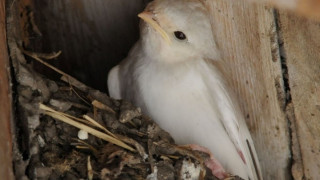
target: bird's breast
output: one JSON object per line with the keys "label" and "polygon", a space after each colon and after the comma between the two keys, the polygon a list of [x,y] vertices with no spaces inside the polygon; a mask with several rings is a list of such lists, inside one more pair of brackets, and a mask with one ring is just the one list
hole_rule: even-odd
{"label": "bird's breast", "polygon": [[[219,113],[216,105],[206,85],[199,70],[194,67],[176,68],[177,69],[164,68],[162,69],[158,66],[154,68],[150,67],[140,74],[137,80],[141,99],[137,104],[141,107],[143,111],[149,115],[164,129],[169,132],[178,143],[199,143],[203,137],[212,136],[223,133],[218,131],[224,131],[219,119]],[[213,127],[221,127],[214,131],[213,132]]]}

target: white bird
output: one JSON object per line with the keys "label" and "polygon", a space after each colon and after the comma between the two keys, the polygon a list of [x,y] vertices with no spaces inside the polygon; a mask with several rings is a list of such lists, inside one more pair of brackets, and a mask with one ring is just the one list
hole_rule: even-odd
{"label": "white bird", "polygon": [[[142,20],[140,28],[141,37],[131,50],[126,58],[109,72],[108,83],[110,96],[117,99],[125,99],[130,101],[141,108],[143,112],[152,117],[162,128],[170,133],[178,144],[198,144],[209,149],[216,159],[220,162],[227,172],[237,175],[245,179],[262,179],[257,156],[251,137],[235,98],[231,94],[219,69],[215,64],[220,60],[219,52],[213,37],[212,30],[207,10],[201,0],[155,0],[148,5],[144,12],[138,15]],[[221,174],[215,173],[222,178]]]}

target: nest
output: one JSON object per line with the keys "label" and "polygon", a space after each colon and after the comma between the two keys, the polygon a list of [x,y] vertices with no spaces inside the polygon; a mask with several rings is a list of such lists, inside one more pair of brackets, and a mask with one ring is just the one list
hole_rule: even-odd
{"label": "nest", "polygon": [[[191,150],[186,146],[180,146],[176,145],[170,135],[162,129],[148,117],[142,114],[140,109],[125,101],[112,99],[105,94],[89,87],[65,73],[43,61],[42,58],[51,59],[57,57],[59,53],[49,55],[33,53],[16,47],[12,57],[17,85],[17,111],[20,117],[16,119],[16,140],[14,165],[17,179],[25,177],[32,179],[149,179],[216,179],[204,166],[204,162],[208,155],[201,152]],[[61,78],[55,81],[34,71],[32,63],[28,64],[25,59],[24,55],[31,57],[60,74]]]}

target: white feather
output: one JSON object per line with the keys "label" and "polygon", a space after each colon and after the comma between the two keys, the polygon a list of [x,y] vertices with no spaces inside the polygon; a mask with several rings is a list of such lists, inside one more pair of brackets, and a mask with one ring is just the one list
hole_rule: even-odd
{"label": "white feather", "polygon": [[[172,44],[168,45],[155,30],[143,23],[141,27],[141,38],[132,49],[128,56],[120,65],[113,68],[109,75],[108,83],[110,95],[115,98],[121,98],[126,99],[141,107],[143,112],[149,115],[164,129],[170,133],[178,144],[198,144],[208,148],[228,172],[246,179],[259,179],[252,160],[255,159],[258,173],[261,174],[258,160],[251,137],[235,98],[232,95],[218,69],[204,58],[219,59],[219,54],[213,40],[211,27],[203,5],[197,0],[157,0],[146,8],[157,13],[156,20],[172,40]],[[172,36],[174,30],[185,30],[188,40],[184,42],[179,41]],[[188,17],[191,10],[193,15],[200,20],[194,19]],[[249,142],[252,152],[248,149],[247,141]],[[193,21],[197,24],[196,27],[192,25]],[[244,160],[240,156],[242,152]]]}
{"label": "white feather", "polygon": [[108,84],[109,92],[110,96],[116,99],[121,99],[121,95],[119,73],[119,65],[114,67],[109,71],[108,75],[108,79],[107,84]]}

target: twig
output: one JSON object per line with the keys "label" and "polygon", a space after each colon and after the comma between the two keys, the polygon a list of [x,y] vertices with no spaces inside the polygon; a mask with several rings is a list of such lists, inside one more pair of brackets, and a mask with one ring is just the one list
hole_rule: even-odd
{"label": "twig", "polygon": [[[74,120],[78,121],[82,123],[84,123],[88,125],[94,125],[86,120],[79,118],[73,116],[62,112],[58,112],[62,115],[65,116]],[[47,105],[46,107],[41,107],[45,109],[42,110],[45,110],[53,112],[57,112],[59,111],[56,111],[50,108],[46,109]]]}
{"label": "twig", "polygon": [[83,115],[83,118],[87,120],[95,126],[101,129],[111,136],[115,138],[119,138],[116,136],[111,132],[97,122],[93,119],[90,117],[86,115]]}
{"label": "twig", "polygon": [[112,109],[106,105],[96,100],[94,100],[93,102],[92,100],[92,105],[98,108],[109,112],[115,114],[116,112]]}
{"label": "twig", "polygon": [[86,101],[83,97],[80,96],[72,86],[70,82],[69,81],[71,91],[75,93],[76,95],[77,96],[84,102],[88,105],[90,106],[90,103]]}
{"label": "twig", "polygon": [[62,75],[66,76],[71,77],[71,76],[67,74],[55,67],[44,61],[35,53],[28,51],[25,50],[21,48],[22,52],[28,56],[33,58],[39,62],[43,64],[53,70],[57,72]]}
{"label": "twig", "polygon": [[63,75],[60,79],[65,82],[71,84],[71,85],[76,87],[82,91],[87,92],[88,92],[89,89],[92,89],[90,88],[83,83],[81,82],[69,75],[64,73],[65,74],[61,74]]}
{"label": "twig", "polygon": [[[40,58],[38,53],[34,53],[23,49],[24,48],[20,48],[24,54],[25,54],[30,57],[31,57],[39,62],[44,65],[55,71],[61,75],[62,75],[61,80],[65,81],[65,82],[69,83],[78,88],[81,90],[86,92],[89,88],[84,84],[79,81],[73,77],[67,74],[55,67],[44,61]],[[56,53],[56,56],[61,55],[58,53],[60,52]],[[55,56],[50,56],[53,57]]]}
{"label": "twig", "polygon": [[77,147],[79,146],[86,147],[92,151],[93,151],[93,153],[96,157],[98,154],[98,150],[91,145],[82,140],[81,140],[77,138],[71,138],[74,140],[78,142],[78,144],[76,143],[73,144]]}
{"label": "twig", "polygon": [[56,111],[43,104],[40,103],[40,109],[45,110],[44,114],[48,115],[54,118],[66,123],[83,130],[97,137],[107,141],[111,143],[115,144],[128,150],[135,152],[136,150],[119,140],[106,134],[96,130],[86,125],[73,120],[63,115],[63,113]]}
{"label": "twig", "polygon": [[154,151],[152,144],[152,140],[150,139],[149,138],[147,142],[148,148],[148,158],[149,156],[148,161],[150,165],[151,171],[153,174],[155,170],[154,161],[155,163],[155,161],[153,157],[153,153],[150,151]]}
{"label": "twig", "polygon": [[136,141],[135,140],[125,136],[119,135],[116,136],[126,143],[135,147],[135,148],[143,159],[146,160],[148,158],[148,154],[146,154],[144,147]]}
{"label": "twig", "polygon": [[48,60],[56,58],[61,55],[62,51],[55,52],[49,53],[41,53],[28,51],[21,48],[20,48],[23,52],[25,54],[29,56],[34,58],[34,57],[46,59]]}
{"label": "twig", "polygon": [[87,168],[88,172],[88,179],[91,180],[93,179],[93,172],[90,160],[90,156],[88,156]]}

